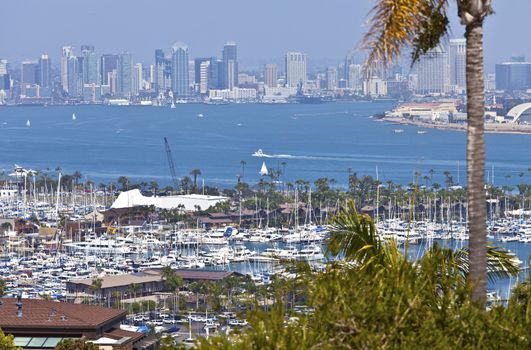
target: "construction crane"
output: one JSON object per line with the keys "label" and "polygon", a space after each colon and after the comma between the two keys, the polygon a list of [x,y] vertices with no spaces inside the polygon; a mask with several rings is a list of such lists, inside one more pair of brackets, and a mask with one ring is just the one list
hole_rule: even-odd
{"label": "construction crane", "polygon": [[176,174],[173,158],[169,144],[166,137],[164,137],[165,149],[167,159],[173,184],[174,190],[178,191],[179,187],[179,183]]}

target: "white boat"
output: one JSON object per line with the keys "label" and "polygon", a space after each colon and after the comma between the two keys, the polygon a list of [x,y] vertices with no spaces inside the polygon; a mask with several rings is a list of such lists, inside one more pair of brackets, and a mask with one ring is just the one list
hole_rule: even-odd
{"label": "white boat", "polygon": [[76,121],[75,120],[77,119],[75,113],[73,113],[72,116],[72,120]]}
{"label": "white boat", "polygon": [[261,168],[261,169],[259,173],[262,176],[267,176],[269,174],[268,169],[264,161]]}
{"label": "white boat", "polygon": [[262,150],[263,149],[258,149],[257,151],[252,154],[252,156],[257,157],[264,157],[265,155]]}
{"label": "white boat", "polygon": [[405,131],[402,129],[394,129],[393,132],[396,133],[402,133]]}
{"label": "white boat", "polygon": [[30,120],[27,120],[26,125],[27,127],[31,127],[31,123]]}
{"label": "white boat", "polygon": [[417,130],[417,134],[422,134],[420,135],[424,134],[427,134],[427,131],[423,130],[419,130],[418,132]]}
{"label": "white boat", "polygon": [[198,116],[197,117],[201,118],[205,116],[201,113],[200,113],[196,115]]}

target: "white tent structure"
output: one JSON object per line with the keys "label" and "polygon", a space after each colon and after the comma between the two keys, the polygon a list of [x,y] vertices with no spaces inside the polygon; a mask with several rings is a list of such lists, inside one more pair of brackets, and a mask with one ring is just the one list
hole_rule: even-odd
{"label": "white tent structure", "polygon": [[228,197],[194,194],[174,196],[152,197],[143,196],[138,189],[133,189],[133,190],[122,192],[111,206],[111,208],[128,208],[138,206],[154,206],[161,209],[175,209],[180,207],[187,211],[195,211],[199,208],[201,210],[205,210],[222,202],[229,200]]}

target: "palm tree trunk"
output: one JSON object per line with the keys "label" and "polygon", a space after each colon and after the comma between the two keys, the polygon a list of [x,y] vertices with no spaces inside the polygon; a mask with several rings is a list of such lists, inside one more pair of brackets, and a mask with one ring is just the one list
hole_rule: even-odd
{"label": "palm tree trunk", "polygon": [[483,30],[482,21],[478,21],[466,26],[466,58],[467,108],[468,117],[467,140],[467,170],[470,238],[469,242],[470,252],[470,265],[469,280],[474,286],[472,296],[473,300],[484,305],[486,297],[487,263],[486,253],[487,249],[486,234],[486,199],[484,179],[485,163],[484,120],[484,79],[483,56]]}

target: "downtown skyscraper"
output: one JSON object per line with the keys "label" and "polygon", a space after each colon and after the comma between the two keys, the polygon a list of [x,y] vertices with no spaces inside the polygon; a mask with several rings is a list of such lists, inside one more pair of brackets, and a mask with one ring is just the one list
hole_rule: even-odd
{"label": "downtown skyscraper", "polygon": [[264,84],[268,87],[277,87],[278,85],[278,69],[276,64],[266,64],[264,68]]}
{"label": "downtown skyscraper", "polygon": [[171,61],[172,65],[172,73],[171,86],[173,93],[176,98],[185,98],[190,95],[189,72],[189,50],[187,45],[183,43],[179,42],[172,46],[172,57]]}
{"label": "downtown skyscraper", "polygon": [[450,83],[454,89],[459,91],[466,89],[466,39],[450,39],[449,42],[450,78]]}
{"label": "downtown skyscraper", "polygon": [[235,42],[227,42],[224,46],[222,54],[223,65],[222,80],[222,88],[232,90],[233,88],[238,86],[238,69],[237,50],[237,46]]}
{"label": "downtown skyscraper", "polygon": [[420,94],[424,94],[441,95],[449,92],[450,82],[448,54],[442,46],[438,46],[422,56],[417,64],[417,70],[418,80],[416,92]]}
{"label": "downtown skyscraper", "polygon": [[286,82],[286,86],[291,87],[299,87],[304,88],[307,82],[307,55],[303,53],[299,52],[288,52],[285,57]]}
{"label": "downtown skyscraper", "polygon": [[118,55],[117,70],[117,94],[123,97],[130,97],[132,93],[132,78],[133,70],[132,55],[126,51]]}

